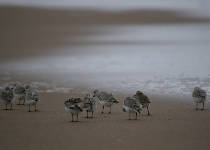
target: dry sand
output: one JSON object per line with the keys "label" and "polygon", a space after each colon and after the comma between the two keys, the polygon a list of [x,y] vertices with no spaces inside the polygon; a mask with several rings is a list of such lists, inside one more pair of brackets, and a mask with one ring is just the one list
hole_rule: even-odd
{"label": "dry sand", "polygon": [[[138,120],[128,120],[128,114],[121,111],[121,107],[122,101],[125,96],[118,94],[116,97],[120,100],[120,104],[114,106],[112,114],[100,114],[100,108],[99,106],[94,119],[89,119],[85,118],[86,114],[84,111],[80,116],[80,122],[70,123],[71,117],[64,110],[64,100],[69,96],[66,94],[51,93],[53,94],[41,94],[41,101],[39,104],[39,112],[33,112],[29,113],[26,106],[15,106],[15,111],[0,111],[0,149],[5,150],[10,150],[14,149],[18,150],[31,149],[42,150],[67,149],[71,150],[75,149],[98,150],[114,150],[118,149],[122,150],[145,149],[160,149],[175,150],[180,149],[189,150],[209,150],[210,144],[210,113],[209,109],[202,111],[195,111],[190,100],[183,101],[178,99],[170,98],[161,98],[155,97],[151,98],[151,110],[152,116],[141,115],[139,116]],[[77,93],[73,93],[74,96],[82,96]]]}

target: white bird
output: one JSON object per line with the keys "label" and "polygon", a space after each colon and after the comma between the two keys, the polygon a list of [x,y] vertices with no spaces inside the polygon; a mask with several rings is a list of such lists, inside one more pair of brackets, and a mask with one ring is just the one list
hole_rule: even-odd
{"label": "white bird", "polygon": [[82,107],[82,103],[83,103],[81,99],[79,98],[68,98],[70,99],[64,102],[65,108],[66,111],[71,113],[72,117],[72,122],[74,122],[74,115],[78,116],[77,117],[77,121],[78,121],[78,117],[79,113],[81,113],[83,111]]}
{"label": "white bird", "polygon": [[110,108],[109,114],[110,113],[111,115],[111,106],[114,104],[116,104],[120,102],[116,100],[113,95],[102,91],[103,92],[98,92],[100,91],[96,89],[95,91],[94,89],[93,96],[98,98],[99,99],[99,103],[102,105],[102,109],[101,113],[104,113],[104,108],[105,106]]}
{"label": "white bird", "polygon": [[199,87],[195,87],[192,93],[192,96],[194,101],[196,105],[196,110],[198,110],[198,104],[201,103],[202,103],[203,107],[201,110],[204,110],[204,106],[206,99],[207,95],[206,91],[202,89]]}
{"label": "white bird", "polygon": [[92,117],[93,119],[93,114],[97,107],[95,99],[93,98],[92,94],[88,94],[90,93],[86,94],[83,100],[83,110],[86,110],[87,114],[87,118],[89,118],[88,113],[91,112],[92,114],[91,118]]}
{"label": "white bird", "polygon": [[14,101],[15,101],[14,94],[13,89],[14,91],[13,86],[6,86],[5,88],[0,91],[0,100],[4,105],[5,103],[5,110],[8,110],[7,105],[11,104],[10,105],[10,110],[12,110],[12,106]]}
{"label": "white bird", "polygon": [[142,106],[142,108],[147,108],[147,112],[148,116],[150,115],[149,106],[151,102],[150,101],[148,97],[140,91],[137,91],[135,95],[133,97],[138,100],[139,100],[139,101]]}
{"label": "white bird", "polygon": [[134,98],[129,97],[125,98],[125,99],[122,107],[124,112],[128,112],[129,114],[129,120],[131,120],[131,114],[134,113],[135,113],[135,119],[137,119],[137,114],[140,114],[141,112],[141,106],[140,102],[136,99]]}
{"label": "white bird", "polygon": [[40,99],[39,95],[37,91],[33,91],[30,89],[28,89],[26,90],[25,103],[28,104],[29,108],[29,110],[27,111],[31,112],[31,105],[34,106],[34,111],[37,111],[37,104],[40,100]]}

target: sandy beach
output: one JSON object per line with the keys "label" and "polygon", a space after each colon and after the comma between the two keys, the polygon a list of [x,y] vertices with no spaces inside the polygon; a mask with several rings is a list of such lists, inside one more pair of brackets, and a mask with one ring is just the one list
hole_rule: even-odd
{"label": "sandy beach", "polygon": [[55,93],[41,94],[41,101],[38,107],[40,112],[27,112],[28,108],[25,106],[21,106],[15,105],[15,111],[0,111],[0,140],[1,149],[7,150],[16,149],[34,149],[44,150],[48,149],[52,150],[61,149],[86,149],[95,150],[99,149],[104,150],[108,149],[113,150],[119,149],[124,150],[130,149],[134,150],[143,149],[162,149],[198,150],[196,149],[208,150],[210,146],[210,120],[209,103],[206,110],[202,111],[197,111],[193,109],[192,101],[189,99],[183,101],[179,99],[167,97],[150,97],[152,102],[151,107],[152,116],[145,116],[146,112],[138,116],[138,120],[128,120],[128,114],[123,112],[121,108],[123,98],[130,95],[117,94],[116,97],[120,102],[119,104],[114,106],[112,114],[101,114],[100,111],[101,108],[99,104],[94,119],[89,119],[85,118],[86,114],[84,111],[79,118],[80,122],[71,123],[71,116],[64,111],[64,101],[69,95],[82,97],[82,95],[77,92],[73,92],[70,94],[63,94]]}

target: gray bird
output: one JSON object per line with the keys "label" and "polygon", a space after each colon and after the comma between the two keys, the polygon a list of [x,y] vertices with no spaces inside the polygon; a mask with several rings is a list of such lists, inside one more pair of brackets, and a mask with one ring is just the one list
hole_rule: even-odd
{"label": "gray bird", "polygon": [[29,110],[27,111],[31,112],[31,106],[34,106],[34,111],[38,111],[37,107],[37,103],[40,101],[40,97],[37,91],[33,91],[32,89],[26,89],[25,103],[29,106]]}
{"label": "gray bird", "polygon": [[199,87],[195,87],[192,93],[192,96],[194,101],[196,105],[196,110],[198,110],[198,104],[202,103],[203,106],[201,110],[204,110],[204,106],[207,96],[207,95],[206,91],[202,89]]}
{"label": "gray bird", "polygon": [[69,98],[68,100],[64,102],[65,108],[66,111],[71,113],[72,117],[72,122],[76,121],[74,120],[74,115],[75,115],[77,116],[77,120],[75,120],[78,122],[78,115],[83,111],[82,106],[82,99],[78,98]]}
{"label": "gray bird", "polygon": [[104,107],[109,107],[110,109],[109,113],[111,114],[111,108],[113,104],[116,104],[120,102],[118,101],[117,101],[111,93],[109,93],[101,91],[100,93],[100,91],[96,89],[95,91],[94,89],[93,96],[98,98],[99,102],[102,106],[102,110],[101,113],[104,113]]}
{"label": "gray bird", "polygon": [[93,114],[97,107],[96,102],[93,96],[91,95],[93,94],[86,94],[83,100],[83,110],[86,110],[87,114],[87,118],[89,118],[89,117],[88,113],[91,112],[92,114],[91,118],[93,118]]}
{"label": "gray bird", "polygon": [[[17,98],[19,102],[18,105],[23,105],[25,104],[26,90],[25,86],[20,84],[17,84],[14,89],[14,93],[16,100]],[[21,101],[23,101],[22,104],[21,103]]]}
{"label": "gray bird", "polygon": [[4,105],[5,103],[5,110],[8,110],[7,106],[10,105],[10,110],[12,110],[12,106],[14,101],[15,101],[14,92],[14,87],[9,85],[7,86],[0,91],[0,100]]}
{"label": "gray bird", "polygon": [[124,112],[128,112],[129,114],[129,120],[131,120],[131,114],[135,113],[135,119],[137,119],[137,115],[140,114],[142,109],[141,110],[141,105],[138,100],[132,97],[126,97],[125,99],[122,107]]}
{"label": "gray bird", "polygon": [[142,106],[142,108],[146,108],[147,110],[148,117],[150,115],[149,106],[151,102],[150,101],[148,97],[144,94],[142,93],[144,92],[138,91],[137,91],[135,95],[133,97],[138,100],[139,100],[139,102]]}

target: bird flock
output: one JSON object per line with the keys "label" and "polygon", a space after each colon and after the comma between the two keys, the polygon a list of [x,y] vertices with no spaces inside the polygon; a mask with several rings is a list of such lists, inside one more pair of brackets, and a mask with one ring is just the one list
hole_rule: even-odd
{"label": "bird flock", "polygon": [[[101,112],[103,115],[105,107],[109,108],[108,114],[111,114],[111,109],[114,104],[118,104],[119,102],[113,95],[112,93],[108,93],[103,91],[100,91],[97,89],[92,92],[93,93],[86,94],[84,98],[70,98],[64,103],[65,105],[65,109],[66,111],[71,113],[72,117],[72,122],[75,122],[74,118],[75,114],[77,116],[77,120],[75,121],[78,121],[78,116],[83,110],[87,112],[87,118],[90,118],[89,117],[88,113],[91,112],[92,114],[91,118],[93,118],[93,114],[96,110],[97,106],[96,99],[102,107],[102,108]],[[136,91],[135,95],[131,97],[126,97],[123,102],[122,108],[123,112],[127,112],[128,114],[129,120],[133,119],[137,120],[138,114],[142,113],[143,109],[147,109],[147,115],[150,116],[150,112],[149,107],[151,103],[149,99],[144,93],[140,91]],[[202,103],[203,105],[202,111],[203,109],[204,111],[204,105],[207,96],[206,91],[198,87],[195,87],[193,91],[192,96],[196,105],[196,110],[198,110],[198,104]]]}
{"label": "bird flock", "polygon": [[[32,89],[30,85],[26,85],[19,83],[10,83],[8,84],[0,90],[0,101],[4,106],[5,104],[5,110],[13,110],[13,105],[18,99],[18,105],[28,105],[28,111],[31,112],[31,107],[34,106],[34,111],[37,111],[37,104],[40,100],[39,94],[36,90]],[[11,107],[9,108],[8,109],[8,104]]]}
{"label": "bird flock", "polygon": [[96,110],[97,106],[96,100],[97,98],[99,102],[102,106],[102,110],[101,112],[103,115],[105,107],[109,108],[109,112],[107,113],[111,114],[111,108],[113,104],[115,104],[119,103],[113,95],[112,93],[108,93],[103,91],[100,91],[96,89],[96,90],[93,91],[93,93],[87,93],[83,99],[79,98],[70,98],[66,101],[64,102],[66,111],[71,113],[72,117],[72,122],[74,122],[75,121],[74,118],[75,114],[77,116],[77,120],[76,121],[78,121],[78,116],[83,110],[87,112],[87,118],[89,118],[89,117],[88,113],[91,112],[91,118],[93,118],[94,111]]}
{"label": "bird flock", "polygon": [[[71,114],[72,122],[76,122],[79,121],[79,114],[86,110],[87,118],[93,118],[94,113],[97,109],[97,101],[101,105],[102,109],[101,110],[101,114],[105,113],[105,108],[109,109],[108,110],[107,114],[111,114],[112,106],[120,102],[115,98],[113,94],[104,91],[100,91],[96,89],[92,92],[87,94],[82,98],[69,97],[64,103],[65,107],[65,110]],[[5,110],[13,110],[13,105],[17,100],[19,105],[28,105],[28,111],[31,112],[31,108],[33,105],[35,111],[37,111],[37,104],[40,100],[39,93],[35,90],[28,84],[14,83],[9,83],[0,90],[0,100],[1,104],[5,105]],[[134,95],[130,97],[126,97],[123,102],[122,108],[123,112],[127,112],[129,120],[133,119],[137,120],[138,114],[142,113],[143,109],[147,109],[147,115],[150,116],[150,112],[149,107],[151,103],[150,99],[141,91],[137,91]],[[199,104],[203,104],[201,110],[204,110],[205,103],[207,98],[207,94],[205,90],[204,90],[199,87],[195,87],[192,93],[193,100],[195,104],[195,109],[198,110]]]}

